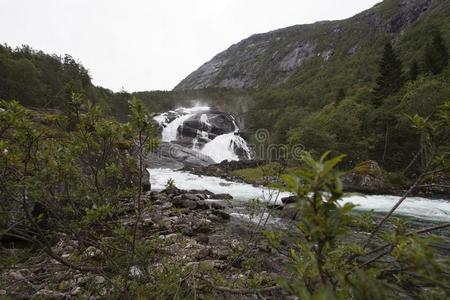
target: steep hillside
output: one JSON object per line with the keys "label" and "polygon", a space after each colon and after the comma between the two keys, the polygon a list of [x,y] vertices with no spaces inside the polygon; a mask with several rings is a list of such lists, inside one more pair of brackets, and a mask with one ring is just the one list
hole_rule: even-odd
{"label": "steep hillside", "polygon": [[376,71],[377,52],[387,39],[397,42],[399,48],[409,48],[408,59],[421,49],[414,46],[418,39],[423,39],[427,36],[416,34],[428,28],[437,27],[448,37],[449,32],[450,2],[446,0],[387,0],[347,20],[319,22],[307,25],[299,25],[252,36],[232,46],[202,66],[177,85],[175,89],[198,89],[210,87],[243,88],[260,88],[268,86],[306,86],[313,81],[327,79],[326,89],[329,84],[352,85],[373,82],[372,74]]}
{"label": "steep hillside", "polygon": [[116,93],[104,88],[93,85],[88,69],[69,55],[60,56],[48,54],[25,45],[14,49],[6,45],[0,45],[0,100],[16,100],[28,108],[70,110],[70,102],[74,93],[80,95],[85,101],[89,100],[94,103],[100,105],[105,113],[116,116],[121,121],[125,121],[130,113],[128,101],[134,96],[140,98],[154,112],[160,112],[175,108],[181,105],[192,105],[196,103],[207,103],[213,106],[222,107],[226,106],[226,109],[235,111],[239,110],[236,106],[248,97],[245,91],[217,89],[192,90],[188,91],[148,91],[129,93],[124,91]]}

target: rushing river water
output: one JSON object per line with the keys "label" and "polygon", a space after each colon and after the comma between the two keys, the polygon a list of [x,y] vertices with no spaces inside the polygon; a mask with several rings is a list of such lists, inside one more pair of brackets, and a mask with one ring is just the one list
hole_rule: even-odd
{"label": "rushing river water", "polygon": [[[290,195],[289,193],[275,191],[262,187],[258,187],[248,184],[228,181],[218,177],[194,175],[188,172],[166,169],[150,169],[150,179],[153,189],[158,190],[162,190],[169,179],[173,179],[177,187],[183,189],[195,189],[202,190],[206,189],[214,193],[227,193],[233,196],[234,200],[239,201],[247,201],[254,198],[259,198],[260,200],[275,203],[279,203],[281,198]],[[397,214],[407,216],[433,221],[450,221],[450,201],[442,199],[430,199],[418,197],[408,197],[400,206],[396,211]],[[350,202],[357,205],[356,210],[360,210],[364,211],[373,210],[376,212],[388,212],[400,197],[387,195],[368,195],[366,196],[349,196],[344,198],[341,202],[342,204]]]}
{"label": "rushing river water", "polygon": [[[199,106],[190,108],[181,108],[158,115],[154,118],[162,128],[161,135],[162,142],[174,142],[181,139],[188,140],[192,140],[192,144],[191,149],[208,156],[218,163],[224,160],[234,161],[239,160],[239,156],[235,149],[240,149],[248,159],[250,156],[250,150],[246,142],[239,134],[239,128],[234,118],[231,114],[216,111],[207,106]],[[196,127],[194,132],[190,131],[188,135],[183,135],[183,127],[185,123],[190,121],[194,123]],[[224,118],[220,118],[212,124],[212,122],[218,115],[227,116]],[[228,122],[227,131],[223,131],[222,126]]]}
{"label": "rushing river water", "polygon": [[[250,151],[246,141],[239,134],[239,128],[234,118],[231,114],[214,110],[206,106],[201,107],[181,108],[158,115],[154,118],[161,126],[162,140],[169,143],[184,141],[184,146],[204,155],[211,157],[213,161],[218,162],[225,160],[239,160],[239,156],[250,158]],[[173,179],[178,188],[189,190],[193,189],[202,190],[206,189],[216,194],[227,193],[233,196],[235,201],[247,201],[254,198],[258,198],[263,201],[274,203],[279,203],[281,198],[291,195],[289,193],[276,191],[261,187],[256,187],[248,184],[228,181],[217,177],[205,176],[200,176],[189,173],[166,168],[150,169],[150,178],[153,188],[157,190],[162,190],[169,179]],[[418,197],[408,197],[396,211],[396,214],[413,217],[420,220],[437,221],[450,221],[450,201],[443,199],[430,199]],[[386,195],[374,195],[364,196],[354,195],[345,197],[341,200],[341,204],[350,203],[357,205],[356,210],[367,211],[371,210],[381,213],[388,212],[401,197]]]}

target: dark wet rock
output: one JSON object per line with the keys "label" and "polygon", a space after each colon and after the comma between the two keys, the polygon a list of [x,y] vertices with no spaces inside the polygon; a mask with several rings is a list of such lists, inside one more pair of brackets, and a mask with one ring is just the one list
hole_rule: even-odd
{"label": "dark wet rock", "polygon": [[[239,128],[237,122],[232,114],[214,109],[210,109],[193,112],[181,109],[176,111],[179,117],[184,116],[183,123],[178,125],[176,138],[169,143],[162,143],[154,154],[149,156],[149,160],[153,166],[175,168],[177,169],[186,166],[198,165],[203,166],[213,163],[198,151],[206,144],[221,135],[232,133],[239,135]],[[248,149],[237,142],[232,144],[235,152],[239,157],[248,158]],[[171,121],[167,117],[167,113],[163,113],[156,118],[161,122],[160,127],[162,129],[167,126],[166,122]],[[185,151],[179,149],[184,147]]]}
{"label": "dark wet rock", "polygon": [[167,167],[171,168],[178,169],[188,166],[206,166],[215,163],[210,157],[188,148],[174,143],[161,142],[157,149],[149,155],[146,159],[147,164],[153,168],[160,167]]}
{"label": "dark wet rock", "polygon": [[196,194],[202,194],[208,196],[214,195],[215,194],[207,190],[190,190],[191,193]]}
{"label": "dark wet rock", "polygon": [[178,208],[185,208],[194,209],[197,207],[197,203],[196,201],[184,198],[181,196],[177,196],[172,199],[172,201],[173,205]]}
{"label": "dark wet rock", "polygon": [[222,204],[218,202],[212,201],[214,202],[210,202],[210,207],[213,209],[221,210],[225,209],[225,206]]}
{"label": "dark wet rock", "polygon": [[178,139],[175,141],[170,142],[173,143],[190,149],[192,148],[194,140],[194,138],[190,137],[185,137]]}
{"label": "dark wet rock", "polygon": [[[164,127],[169,123],[171,122],[180,116],[180,113],[177,111],[168,111],[163,114],[164,118],[164,120],[163,124],[160,124],[161,127]],[[159,128],[161,129],[163,128]]]}
{"label": "dark wet rock", "polygon": [[359,164],[349,172],[343,176],[342,180],[343,182],[344,190],[349,191],[362,192],[369,193],[382,192],[385,188],[383,175],[383,171],[377,162],[369,160]]}
{"label": "dark wet rock", "polygon": [[190,117],[190,118],[183,122],[183,124],[180,128],[180,132],[183,137],[187,137],[196,138],[198,135],[198,131],[206,132],[210,140],[215,138],[216,136],[232,132],[236,129],[234,118],[228,113],[219,111],[212,110],[207,112],[201,112]]}
{"label": "dark wet rock", "polygon": [[282,210],[284,209],[284,205],[274,204],[268,204],[267,207],[268,209],[275,210]]}
{"label": "dark wet rock", "polygon": [[295,203],[296,201],[296,196],[288,196],[290,197],[285,197],[281,198],[282,203],[285,204]]}
{"label": "dark wet rock", "polygon": [[210,207],[206,201],[202,200],[198,200],[197,203],[197,209],[200,209],[205,210],[210,208]]}
{"label": "dark wet rock", "polygon": [[184,198],[190,200],[197,201],[201,199],[197,196],[197,195],[189,193],[186,193],[181,196]]}
{"label": "dark wet rock", "polygon": [[221,194],[213,194],[209,197],[210,199],[223,200],[229,200],[234,198],[229,194],[225,193]]}
{"label": "dark wet rock", "polygon": [[230,215],[227,213],[221,210],[217,210],[217,209],[212,211],[213,214],[219,217],[223,220],[228,220],[230,219]]}

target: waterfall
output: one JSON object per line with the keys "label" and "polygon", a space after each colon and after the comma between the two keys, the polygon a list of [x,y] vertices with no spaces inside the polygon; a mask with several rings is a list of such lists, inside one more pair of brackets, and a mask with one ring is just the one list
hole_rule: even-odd
{"label": "waterfall", "polygon": [[[162,128],[162,140],[169,143],[183,140],[182,144],[187,144],[190,152],[205,155],[212,159],[209,163],[213,161],[218,163],[224,160],[235,161],[242,157],[250,158],[251,152],[247,143],[239,134],[239,126],[231,115],[213,110],[208,107],[194,107],[192,108],[181,108],[158,115],[154,118]],[[267,193],[267,189],[246,184],[227,181],[218,177],[200,176],[170,169],[160,168],[150,170],[152,186],[156,189],[163,189],[169,179],[174,179],[177,187],[184,189],[207,189],[215,193],[229,193],[237,200],[245,201],[254,198],[258,198],[264,201],[279,202],[281,197],[288,196],[287,192],[280,192],[279,197],[273,198],[274,194]],[[450,202],[444,199],[434,200],[418,197],[408,197],[397,210],[397,214],[428,220],[439,221],[450,221]],[[368,211],[373,210],[380,213],[387,213],[398,200],[397,196],[382,195],[354,196],[345,196],[340,202],[341,204],[352,203],[357,205],[356,210]],[[190,127],[183,131],[183,124]],[[180,133],[187,135],[182,137]],[[182,152],[180,156],[186,155]]]}
{"label": "waterfall", "polygon": [[201,153],[210,157],[216,162],[220,162],[224,160],[234,161],[239,160],[239,158],[235,151],[236,148],[241,148],[245,151],[245,155],[250,159],[250,151],[248,146],[245,140],[234,132],[218,136],[214,139],[205,145],[201,151]]}
{"label": "waterfall", "polygon": [[[239,134],[239,128],[233,116],[229,115],[235,131],[217,135],[211,141],[209,138],[212,125],[209,120],[208,115],[211,107],[203,106],[201,107],[181,108],[158,115],[154,118],[162,128],[161,136],[163,142],[173,142],[182,138],[179,134],[183,129],[184,122],[191,118],[200,114],[199,119],[202,128],[196,130],[196,136],[192,138],[192,149],[204,155],[211,157],[214,161],[218,163],[224,160],[234,161],[239,160],[240,155],[248,159],[251,157],[251,152],[247,143]],[[203,146],[199,141],[206,142]]]}
{"label": "waterfall", "polygon": [[[163,136],[161,137],[162,141],[167,142],[176,141],[178,137],[178,130],[183,124],[186,120],[193,116],[197,113],[203,111],[208,111],[211,107],[203,106],[197,106],[199,107],[187,108],[180,108],[176,110],[163,113],[154,117],[154,120],[158,122],[158,123],[163,129],[161,135]],[[176,117],[170,121],[170,117],[171,115]]]}

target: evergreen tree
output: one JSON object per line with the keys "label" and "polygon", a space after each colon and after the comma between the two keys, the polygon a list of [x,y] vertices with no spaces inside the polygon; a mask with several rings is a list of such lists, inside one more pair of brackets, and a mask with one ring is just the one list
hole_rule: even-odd
{"label": "evergreen tree", "polygon": [[416,81],[419,75],[419,65],[417,61],[418,60],[413,60],[413,62],[411,64],[409,72],[409,80]]}
{"label": "evergreen tree", "polygon": [[436,75],[442,72],[448,65],[448,61],[449,57],[448,50],[442,37],[440,32],[436,32],[431,43],[427,45],[425,50],[424,63],[424,67],[425,71]]}
{"label": "evergreen tree", "polygon": [[339,104],[346,96],[346,94],[344,88],[340,87],[342,88],[339,88],[336,98],[336,104]]}
{"label": "evergreen tree", "polygon": [[402,70],[402,64],[395,53],[390,42],[385,45],[383,56],[379,68],[379,75],[376,81],[377,85],[374,91],[374,103],[377,108],[381,103],[383,98],[393,94],[399,90],[403,86],[404,80]]}

